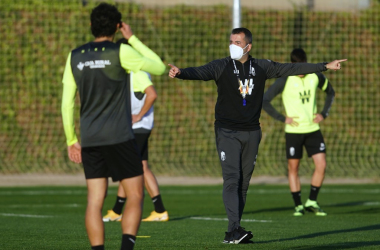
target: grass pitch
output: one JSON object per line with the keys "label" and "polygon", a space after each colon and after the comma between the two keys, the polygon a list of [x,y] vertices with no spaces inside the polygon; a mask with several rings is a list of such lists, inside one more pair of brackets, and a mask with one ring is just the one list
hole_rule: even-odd
{"label": "grass pitch", "polygon": [[[251,185],[241,225],[254,233],[254,244],[234,245],[221,244],[227,225],[226,217],[222,200],[222,186],[160,186],[161,193],[170,217],[170,222],[145,222],[141,224],[135,249],[294,249],[300,250],[335,249],[380,249],[380,185],[323,185],[318,200],[322,208],[329,214],[325,217],[318,217],[309,213],[302,217],[293,217],[293,203],[288,187],[284,185]],[[18,187],[16,188],[0,188],[0,249],[90,249],[84,225],[84,215],[86,203],[86,187]],[[116,222],[105,223],[106,234],[105,249],[120,249],[121,233],[120,223]],[[116,187],[110,187],[103,211],[111,209],[116,198]],[[146,194],[143,217],[148,216],[153,209],[150,197]],[[303,202],[308,198],[309,186],[302,186]]]}

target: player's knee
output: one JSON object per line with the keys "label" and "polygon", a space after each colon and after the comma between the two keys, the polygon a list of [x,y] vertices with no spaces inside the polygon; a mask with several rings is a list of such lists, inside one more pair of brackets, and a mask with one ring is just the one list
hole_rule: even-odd
{"label": "player's knee", "polygon": [[127,201],[130,200],[130,201],[139,202],[143,200],[144,198],[144,193],[143,189],[141,190],[137,190],[134,192],[129,193],[127,196]]}
{"label": "player's knee", "polygon": [[298,174],[299,167],[297,166],[292,165],[288,165],[288,172],[291,174]]}
{"label": "player's knee", "polygon": [[223,176],[224,183],[235,183],[239,182],[240,178],[241,178],[241,174],[238,172],[233,172],[229,173],[224,173]]}
{"label": "player's knee", "polygon": [[325,172],[327,165],[326,163],[321,164],[323,163],[316,165],[316,171],[323,172]]}
{"label": "player's knee", "polygon": [[103,205],[104,199],[104,197],[100,198],[101,197],[92,196],[88,196],[87,203],[87,207],[90,208],[95,209],[99,209],[101,210]]}
{"label": "player's knee", "polygon": [[224,191],[229,192],[233,191],[234,193],[239,187],[239,179],[237,178],[224,178],[224,180],[223,187]]}

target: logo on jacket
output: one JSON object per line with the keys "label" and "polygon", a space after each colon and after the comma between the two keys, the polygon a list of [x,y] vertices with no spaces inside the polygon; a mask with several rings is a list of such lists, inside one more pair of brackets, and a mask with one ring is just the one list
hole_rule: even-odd
{"label": "logo on jacket", "polygon": [[239,88],[240,94],[241,94],[244,99],[248,93],[249,96],[250,94],[251,96],[252,91],[254,88],[253,79],[245,79],[244,84],[240,79],[240,84]]}
{"label": "logo on jacket", "polygon": [[[250,77],[249,79],[245,79],[244,82],[244,84],[242,80],[239,80],[240,85],[239,86],[239,91],[243,98],[244,99],[248,93],[248,95],[250,95],[252,94],[252,90],[254,89],[253,79]],[[256,75],[254,67],[251,67],[250,72],[250,76],[254,76]]]}
{"label": "logo on jacket", "polygon": [[224,151],[221,151],[221,161],[225,161],[226,160],[226,156]]}

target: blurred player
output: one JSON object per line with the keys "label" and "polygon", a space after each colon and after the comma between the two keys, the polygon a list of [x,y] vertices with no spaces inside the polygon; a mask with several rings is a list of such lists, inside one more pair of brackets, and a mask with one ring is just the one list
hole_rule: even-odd
{"label": "blurred player", "polygon": [[[326,159],[325,155],[326,149],[325,143],[320,128],[319,123],[327,117],[334,99],[335,93],[331,84],[323,74],[319,73],[285,77],[277,79],[270,87],[264,95],[263,108],[268,114],[277,120],[285,123],[286,147],[286,151],[288,162],[288,179],[290,188],[295,205],[295,209],[294,216],[301,216],[305,214],[305,209],[314,213],[319,216],[323,216],[328,215],[319,206],[317,202],[318,193],[322,185],[325,173],[326,165]],[[309,157],[312,157],[315,165],[315,170],[312,178],[309,198],[303,207],[301,200],[301,185],[298,173],[300,161],[303,155],[303,145],[306,149]],[[307,58],[306,53],[301,49],[294,49],[291,53],[291,63],[307,63]],[[285,116],[278,112],[270,103],[273,98],[281,92],[286,115]],[[316,92],[318,88],[326,92],[326,98],[324,107],[321,113],[317,113],[316,101]]]}
{"label": "blurred player", "polygon": [[[121,249],[133,249],[141,219],[143,200],[143,168],[132,129],[132,118],[131,114],[129,80],[125,73],[126,69],[136,72],[142,70],[159,75],[165,72],[165,66],[159,56],[139,41],[127,24],[121,22],[121,14],[116,7],[105,3],[101,3],[91,11],[91,30],[95,40],[79,47],[69,53],[63,78],[62,117],[67,142],[69,158],[74,162],[83,164],[88,191],[85,221],[87,232],[92,249],[104,249],[104,226],[101,213],[108,185],[107,178],[109,173],[114,181],[120,181],[126,195],[127,200],[122,221],[122,240]],[[74,104],[77,89],[79,93],[81,106],[80,113],[81,146],[75,134],[74,119]],[[113,40],[118,27],[131,46],[114,44]]]}
{"label": "blurred player", "polygon": [[212,80],[216,81],[218,96],[215,111],[215,125],[216,145],[222,169],[223,179],[223,200],[228,219],[228,228],[223,242],[237,244],[246,242],[253,236],[251,231],[246,231],[240,224],[246,201],[249,184],[256,162],[259,144],[261,139],[261,131],[259,120],[261,112],[265,81],[272,78],[319,72],[329,69],[340,70],[340,63],[346,60],[336,60],[329,63],[307,64],[283,64],[267,60],[253,58],[248,54],[252,47],[252,34],[247,28],[238,28],[232,30],[230,37],[230,56],[222,59],[215,60],[203,66],[182,69],[170,64],[169,77],[190,80]]}
{"label": "blurred player", "polygon": [[[129,76],[131,85],[131,101],[133,130],[142,160],[144,175],[144,180],[145,186],[151,198],[154,205],[154,209],[148,217],[141,221],[169,221],[169,215],[165,208],[160,193],[158,183],[155,176],[148,166],[148,140],[153,128],[154,118],[153,104],[158,96],[148,73],[141,71],[135,72],[137,73],[130,72]],[[124,190],[120,184],[119,186],[116,201],[112,210],[108,210],[107,215],[103,216],[103,221],[121,221],[122,215],[122,209],[126,199],[125,196]],[[127,39],[122,39],[116,42],[117,44],[122,43],[128,44]]]}

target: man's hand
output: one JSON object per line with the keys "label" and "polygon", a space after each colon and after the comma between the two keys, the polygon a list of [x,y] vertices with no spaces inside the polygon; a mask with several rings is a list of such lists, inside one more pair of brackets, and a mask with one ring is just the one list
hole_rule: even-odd
{"label": "man's hand", "polygon": [[76,163],[80,163],[82,162],[81,151],[81,146],[77,141],[76,143],[70,146],[68,146],[68,155],[70,160]]}
{"label": "man's hand", "polygon": [[319,123],[324,120],[324,117],[320,114],[316,113],[318,114],[315,114],[314,113],[315,117],[313,120],[314,123]]}
{"label": "man's hand", "polygon": [[296,127],[299,125],[298,122],[297,122],[293,119],[298,118],[300,117],[286,117],[285,122],[286,124],[290,124],[291,126]]}
{"label": "man's hand", "polygon": [[326,63],[326,68],[328,69],[332,69],[336,71],[337,70],[341,69],[341,65],[340,63],[348,60],[346,59],[342,59],[340,60],[335,60],[327,64]]}
{"label": "man's hand", "polygon": [[133,115],[132,113],[132,124],[134,124],[140,121],[142,118],[140,115]]}
{"label": "man's hand", "polygon": [[178,67],[174,66],[175,65],[168,64],[171,68],[169,72],[169,77],[174,78],[178,75],[182,74],[181,73],[181,72]]}
{"label": "man's hand", "polygon": [[123,22],[121,22],[121,26],[119,28],[124,38],[128,40],[133,34],[131,27],[127,24]]}

